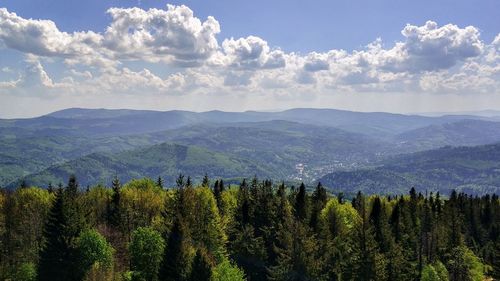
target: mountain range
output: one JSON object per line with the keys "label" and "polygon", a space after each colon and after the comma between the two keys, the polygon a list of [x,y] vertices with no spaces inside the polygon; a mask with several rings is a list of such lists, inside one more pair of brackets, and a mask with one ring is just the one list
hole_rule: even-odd
{"label": "mountain range", "polygon": [[[489,155],[484,150],[495,152],[499,146],[484,146],[500,142],[500,123],[497,116],[447,115],[434,117],[376,112],[368,113],[329,109],[294,109],[278,112],[233,112],[211,111],[207,112],[88,109],[74,108],[55,112],[44,116],[25,119],[0,119],[0,186],[15,187],[23,180],[29,184],[42,186],[64,182],[70,174],[75,174],[82,185],[108,184],[116,174],[123,180],[139,177],[163,177],[169,185],[179,173],[191,175],[196,181],[206,174],[211,177],[226,178],[258,176],[280,180],[314,183],[320,181],[333,188],[348,191],[362,189],[375,192],[399,192],[412,186],[422,189],[443,190],[454,188],[470,188],[479,193],[485,190],[497,192],[500,184],[496,179],[496,165],[500,158],[481,159]],[[438,170],[456,174],[461,180],[440,180],[429,177],[425,170]],[[477,154],[479,158],[474,160],[477,167],[473,173],[460,168],[470,154]],[[419,163],[415,167],[404,163]],[[487,176],[491,180],[477,180]],[[448,165],[455,160],[455,165]]]}

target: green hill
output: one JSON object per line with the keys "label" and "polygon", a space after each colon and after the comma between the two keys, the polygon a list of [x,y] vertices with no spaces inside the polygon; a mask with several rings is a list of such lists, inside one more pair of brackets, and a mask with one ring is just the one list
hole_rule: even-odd
{"label": "green hill", "polygon": [[45,186],[49,183],[55,184],[66,181],[71,174],[76,175],[82,186],[100,183],[109,184],[116,174],[123,182],[134,178],[147,177],[155,178],[159,176],[163,177],[166,183],[173,184],[176,177],[181,173],[191,176],[195,179],[200,179],[206,174],[212,178],[225,177],[249,177],[256,175],[264,177],[279,174],[261,163],[257,165],[247,160],[236,158],[195,146],[188,146],[166,143],[144,148],[115,154],[103,153],[96,153],[77,159],[53,166],[40,172],[28,176],[24,179],[29,184]]}
{"label": "green hill", "polygon": [[447,194],[451,189],[455,189],[473,194],[496,193],[500,192],[500,144],[469,147],[448,147],[395,157],[386,161],[379,167],[368,169],[330,173],[319,179],[325,185],[335,190],[350,192],[362,191],[368,193],[379,193],[384,194],[405,193],[411,186],[421,191],[439,191]]}

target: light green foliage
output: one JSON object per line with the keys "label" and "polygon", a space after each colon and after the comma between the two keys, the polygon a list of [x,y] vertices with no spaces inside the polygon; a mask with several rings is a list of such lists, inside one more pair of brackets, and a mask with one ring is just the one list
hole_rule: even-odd
{"label": "light green foliage", "polygon": [[450,280],[459,280],[482,281],[484,278],[484,266],[479,259],[470,249],[465,246],[459,246],[451,250],[450,257],[447,267],[450,275]]}
{"label": "light green foliage", "polygon": [[130,257],[131,261],[131,268],[134,273],[133,276],[133,280],[139,280],[143,279],[149,281],[154,281],[158,280],[158,274],[163,252],[164,251],[165,243],[163,239],[159,233],[153,229],[148,227],[138,227],[132,234],[132,240],[129,246]]}
{"label": "light green foliage", "polygon": [[40,249],[43,242],[43,233],[44,225],[53,202],[54,196],[45,190],[34,187],[17,189],[11,198],[13,205],[12,215],[15,216],[12,220],[13,224],[11,229],[12,233],[12,241],[9,241],[19,250],[18,255],[27,261],[35,263],[37,262]]}
{"label": "light green foliage", "polygon": [[23,263],[19,265],[15,268],[14,272],[11,277],[11,280],[20,281],[35,281],[36,279],[36,267],[34,263],[29,262],[27,263]]}
{"label": "light green foliage", "polygon": [[442,281],[440,278],[440,277],[435,269],[432,265],[429,264],[425,266],[423,268],[420,280],[423,281]]}
{"label": "light green foliage", "polygon": [[225,257],[225,245],[227,241],[226,235],[222,227],[221,220],[217,207],[216,201],[211,190],[206,187],[200,187],[196,189],[196,200],[195,207],[196,213],[194,217],[195,219],[195,224],[191,226],[193,240],[206,248],[208,252],[215,256],[216,259],[219,263]]}
{"label": "light green foliage", "polygon": [[[424,266],[422,272],[420,281],[448,281],[449,279],[448,272],[444,264],[439,261],[438,261],[433,264],[428,264]],[[472,280],[484,280],[482,279],[469,279]]]}
{"label": "light green foliage", "polygon": [[211,281],[244,281],[246,280],[244,272],[235,265],[231,264],[231,262],[230,261],[226,259],[215,267],[212,272]]}
{"label": "light green foliage", "polygon": [[112,194],[112,190],[101,185],[99,185],[89,189],[89,191],[82,195],[82,199],[83,203],[89,214],[87,218],[89,221],[90,225],[94,225],[94,226],[105,223],[108,204]]}
{"label": "light green foliage", "polygon": [[[41,189],[29,187],[0,191],[0,280],[32,281],[36,272],[38,281],[198,281],[202,280],[221,281],[258,281],[395,280],[480,281],[499,278],[495,270],[498,260],[498,218],[500,203],[497,195],[475,197],[462,193],[454,193],[447,200],[432,194],[425,196],[412,189],[409,196],[377,196],[367,197],[360,193],[354,198],[339,199],[331,196],[316,196],[318,192],[304,196],[315,209],[299,219],[295,215],[297,190],[288,189],[284,183],[277,185],[268,180],[260,182],[256,179],[218,193],[207,186],[197,187],[187,183],[186,179],[175,189],[162,189],[152,180],[146,178],[131,181],[122,188],[115,182],[117,193],[98,185],[85,191],[77,188],[76,180],[72,177],[66,189],[58,190],[53,194]],[[459,247],[449,242],[453,233],[460,234]],[[119,220],[111,220],[111,209],[117,212]],[[449,221],[460,227],[451,228]],[[42,241],[46,247],[39,251]]]}
{"label": "light green foliage", "polygon": [[154,181],[145,177],[144,179],[133,180],[126,184],[121,190],[121,209],[123,213],[125,223],[127,224],[124,228],[128,231],[138,227],[151,226],[157,229],[161,229],[162,222],[163,218],[162,213],[165,207],[165,197],[166,191],[158,187]]}
{"label": "light green foliage", "polygon": [[347,235],[359,224],[361,219],[357,211],[352,207],[350,203],[340,204],[336,198],[331,198],[327,203],[324,209],[322,210],[320,218],[323,225],[325,227],[329,230],[330,235],[337,236],[342,236]]}
{"label": "light green foliage", "polygon": [[238,203],[237,200],[237,196],[238,190],[234,188],[232,189],[228,189],[222,192],[222,205],[224,212],[222,216],[222,225],[223,225],[225,229],[230,226],[234,224],[234,217],[237,207]]}
{"label": "light green foliage", "polygon": [[113,253],[114,251],[112,247],[100,233],[93,229],[83,231],[78,240],[78,247],[81,258],[82,267],[89,269],[93,266],[105,268],[110,268],[113,263]]}
{"label": "light green foliage", "polygon": [[448,271],[443,263],[439,261],[437,261],[433,266],[438,275],[440,281],[447,281],[449,280]]}
{"label": "light green foliage", "polygon": [[469,272],[470,276],[473,281],[480,281],[484,280],[484,266],[480,260],[471,250],[467,248],[465,251],[465,260],[469,267]]}

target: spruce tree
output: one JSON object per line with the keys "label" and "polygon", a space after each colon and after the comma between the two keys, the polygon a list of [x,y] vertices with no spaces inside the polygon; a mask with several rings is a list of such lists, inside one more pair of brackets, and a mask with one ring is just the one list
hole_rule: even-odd
{"label": "spruce tree", "polygon": [[207,174],[205,174],[203,178],[201,186],[202,185],[204,187],[209,187],[210,185],[210,181]]}
{"label": "spruce tree", "polygon": [[375,238],[378,244],[379,248],[382,252],[388,252],[391,246],[391,236],[389,228],[386,214],[381,200],[378,196],[373,200],[372,209],[369,219],[371,224],[373,225]]}
{"label": "spruce tree", "polygon": [[74,244],[76,237],[72,231],[68,231],[68,218],[65,212],[65,196],[60,188],[56,193],[56,197],[44,230],[44,237],[46,242],[40,254],[40,258],[38,266],[38,281],[80,281],[82,272],[79,268],[77,251]]}
{"label": "spruce tree", "polygon": [[307,198],[306,189],[304,183],[301,183],[299,190],[295,198],[295,214],[296,218],[302,221],[304,221],[307,217]]}
{"label": "spruce tree", "polygon": [[156,185],[160,188],[163,189],[164,187],[163,180],[161,176],[159,176],[157,180],[157,181]]}
{"label": "spruce tree", "polygon": [[113,191],[110,202],[108,204],[108,221],[109,225],[115,228],[119,228],[120,227],[122,222],[120,206],[121,196],[120,192],[121,188],[121,184],[117,176],[116,178],[116,175],[112,182],[112,191]]}
{"label": "spruce tree", "polygon": [[377,244],[375,240],[372,227],[370,226],[367,211],[367,205],[365,201],[365,197],[359,192],[358,195],[355,199],[356,207],[361,218],[355,229],[355,234],[353,238],[354,242],[354,255],[356,255],[355,263],[353,265],[353,276],[355,280],[366,281],[373,280],[377,280],[378,262],[378,253]]}
{"label": "spruce tree", "polygon": [[328,198],[327,195],[326,189],[322,186],[321,182],[319,182],[312,196],[312,212],[310,222],[310,227],[317,232],[319,230],[318,227],[319,216],[321,212],[321,211],[325,206]]}
{"label": "spruce tree", "polygon": [[207,254],[204,250],[198,249],[196,253],[196,255],[193,261],[190,277],[189,281],[209,281],[211,280],[213,263],[210,260]]}
{"label": "spruce tree", "polygon": [[216,200],[219,211],[222,213],[222,188],[223,184],[222,180],[217,180],[214,185],[213,189],[213,193]]}
{"label": "spruce tree", "polygon": [[188,232],[186,231],[186,227],[178,217],[174,221],[173,227],[168,236],[166,235],[167,246],[165,248],[162,261],[159,272],[159,281],[182,281],[188,279],[191,266],[190,247],[189,242]]}

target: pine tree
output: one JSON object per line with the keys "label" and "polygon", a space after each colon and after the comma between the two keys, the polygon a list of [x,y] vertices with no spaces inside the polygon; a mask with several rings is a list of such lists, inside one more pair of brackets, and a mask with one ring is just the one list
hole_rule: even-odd
{"label": "pine tree", "polygon": [[221,191],[221,193],[225,191],[225,186],[223,180],[221,179],[219,183],[220,193]]}
{"label": "pine tree", "polygon": [[356,228],[354,238],[354,253],[357,257],[353,266],[354,279],[362,281],[377,280],[379,262],[377,244],[374,237],[373,230],[369,223],[368,215],[366,209],[367,205],[365,201],[365,197],[359,192],[358,195],[355,199],[355,204],[361,219]]}
{"label": "pine tree", "polygon": [[210,181],[207,174],[205,174],[203,178],[201,186],[202,185],[204,187],[209,187],[210,185]]}
{"label": "pine tree", "polygon": [[223,181],[221,180],[217,180],[214,185],[213,189],[213,193],[217,203],[218,208],[222,213],[223,205],[222,199],[222,195]]}
{"label": "pine tree", "polygon": [[178,179],[177,177],[176,182],[177,188],[183,188],[185,185],[184,179],[184,175],[183,174],[179,174]]}
{"label": "pine tree", "polygon": [[304,183],[301,183],[299,190],[295,198],[295,214],[296,218],[302,221],[306,220],[307,218],[307,198],[306,189]]}
{"label": "pine tree", "polygon": [[196,253],[196,255],[193,261],[190,277],[189,281],[211,281],[213,263],[210,260],[206,252],[200,249],[198,249]]}
{"label": "pine tree", "polygon": [[38,268],[38,281],[81,281],[82,273],[79,268],[77,251],[74,242],[78,236],[74,236],[73,231],[68,231],[68,218],[65,212],[65,201],[63,192],[60,188],[56,193],[56,198],[45,227],[44,235],[46,242],[40,254],[40,258]]}
{"label": "pine tree", "polygon": [[108,204],[108,221],[109,225],[115,228],[117,228],[121,227],[122,223],[122,217],[120,208],[121,194],[120,195],[121,189],[121,184],[117,176],[116,178],[116,175],[112,182],[112,188],[113,194],[112,194],[110,202]]}
{"label": "pine tree", "polygon": [[157,181],[156,185],[160,188],[162,189],[164,188],[163,181],[162,177],[160,175],[157,180]]}
{"label": "pine tree", "polygon": [[24,188],[28,188],[28,185],[25,179],[22,179],[20,184],[19,187],[19,188],[24,189]]}
{"label": "pine tree", "polygon": [[326,190],[322,185],[321,182],[319,182],[312,196],[312,212],[310,222],[310,227],[317,232],[319,231],[318,226],[319,216],[321,212],[321,211],[325,206],[328,198]]}
{"label": "pine tree", "polygon": [[381,199],[377,195],[373,201],[372,208],[369,219],[372,224],[374,228],[375,240],[377,241],[379,249],[384,253],[389,251],[392,243],[391,238],[392,240],[391,234],[389,228],[387,217]]}
{"label": "pine tree", "polygon": [[78,183],[76,179],[75,175],[70,175],[67,187],[66,188],[66,193],[73,197],[77,197],[76,196],[78,192]]}
{"label": "pine tree", "polygon": [[168,241],[163,256],[162,264],[159,271],[159,281],[182,281],[188,279],[191,266],[190,247],[188,243],[189,239],[185,226],[177,216],[174,222],[173,228],[165,240]]}

